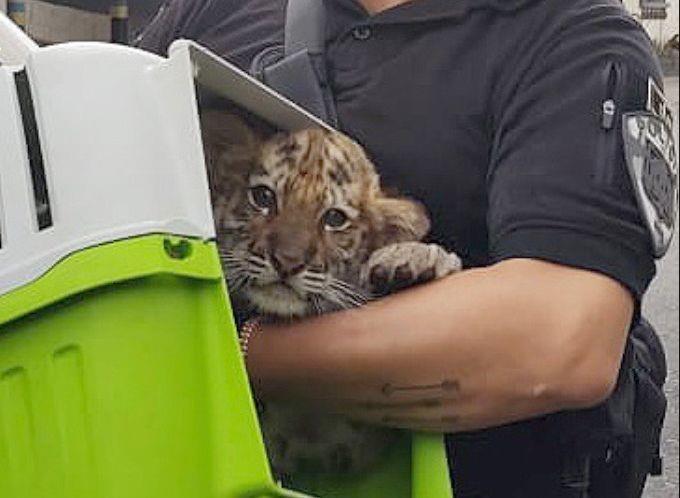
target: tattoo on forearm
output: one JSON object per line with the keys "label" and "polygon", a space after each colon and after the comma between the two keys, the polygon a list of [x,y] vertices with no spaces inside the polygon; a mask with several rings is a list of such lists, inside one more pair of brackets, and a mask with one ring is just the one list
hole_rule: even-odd
{"label": "tattoo on forearm", "polygon": [[396,400],[383,402],[373,401],[368,401],[360,404],[359,407],[369,410],[377,410],[393,408],[434,408],[443,406],[446,404],[450,404],[454,402],[454,399],[450,398],[423,398],[425,399],[420,399],[404,401],[398,401]]}
{"label": "tattoo on forearm", "polygon": [[383,385],[381,390],[383,395],[387,397],[390,397],[401,392],[423,392],[423,391],[436,393],[437,392],[448,392],[448,393],[460,391],[460,383],[456,380],[445,379],[444,381],[434,384],[410,385],[396,385],[391,383],[387,383]]}
{"label": "tattoo on forearm", "polygon": [[[448,413],[449,409],[443,410],[438,410],[446,406],[455,404],[461,389],[459,381],[452,379],[446,379],[439,383],[425,384],[401,385],[386,382],[379,390],[386,400],[382,401],[367,401],[360,403],[359,408],[373,413],[369,417],[383,424],[398,427],[418,428],[425,430],[440,430],[444,427],[449,428],[456,426],[459,422],[459,417]],[[410,409],[425,409],[424,414],[415,416],[407,414]]]}

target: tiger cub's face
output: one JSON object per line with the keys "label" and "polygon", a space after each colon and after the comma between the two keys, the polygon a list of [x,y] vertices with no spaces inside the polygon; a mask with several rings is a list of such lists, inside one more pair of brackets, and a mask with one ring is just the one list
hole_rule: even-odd
{"label": "tiger cub's face", "polygon": [[358,282],[360,268],[373,250],[391,243],[422,239],[430,226],[422,206],[410,200],[390,197],[382,191],[374,167],[360,146],[342,134],[315,129],[279,134],[267,139],[261,139],[234,115],[209,111],[202,117],[205,150],[210,173],[214,212],[222,260],[231,293],[246,301],[257,313],[285,317],[301,316],[359,305],[367,299]]}

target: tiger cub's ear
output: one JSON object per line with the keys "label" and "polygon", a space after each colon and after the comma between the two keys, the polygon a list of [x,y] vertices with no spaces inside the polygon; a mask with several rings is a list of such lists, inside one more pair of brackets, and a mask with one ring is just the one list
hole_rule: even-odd
{"label": "tiger cub's ear", "polygon": [[[209,110],[202,113],[200,117],[203,142],[207,165],[212,175],[221,176],[225,174],[240,172],[250,166],[260,147],[262,140],[241,118],[232,113],[224,111]],[[230,172],[222,171],[226,167],[230,168]]]}
{"label": "tiger cub's ear", "polygon": [[375,200],[371,210],[375,231],[374,249],[396,242],[417,241],[423,239],[430,229],[430,221],[424,207],[416,201],[405,198],[396,198],[380,197]]}
{"label": "tiger cub's ear", "polygon": [[243,147],[255,147],[260,143],[260,139],[252,128],[248,126],[244,120],[235,114],[225,111],[209,110],[202,113],[200,117],[201,128],[205,146],[223,149],[227,149],[238,146]]}

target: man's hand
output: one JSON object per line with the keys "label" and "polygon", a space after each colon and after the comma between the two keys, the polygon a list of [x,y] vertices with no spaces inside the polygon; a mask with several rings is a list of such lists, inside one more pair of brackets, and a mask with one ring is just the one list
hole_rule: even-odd
{"label": "man's hand", "polygon": [[388,297],[356,310],[345,311],[283,326],[269,326],[250,342],[248,366],[255,387],[264,398],[283,398],[314,408],[351,415],[358,419],[395,427],[448,432],[481,429],[562,410],[593,406],[608,398],[615,385],[634,306],[630,293],[617,282],[602,274],[529,259],[512,259],[481,269],[469,270]]}

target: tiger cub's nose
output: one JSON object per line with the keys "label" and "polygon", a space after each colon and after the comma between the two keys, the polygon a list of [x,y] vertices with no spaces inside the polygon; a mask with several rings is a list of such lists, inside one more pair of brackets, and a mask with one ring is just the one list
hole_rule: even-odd
{"label": "tiger cub's nose", "polygon": [[301,272],[306,265],[305,255],[297,251],[295,253],[291,252],[289,253],[282,250],[272,251],[270,257],[271,263],[281,278],[286,278]]}

